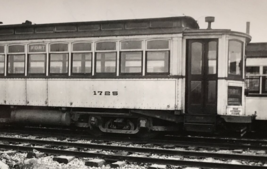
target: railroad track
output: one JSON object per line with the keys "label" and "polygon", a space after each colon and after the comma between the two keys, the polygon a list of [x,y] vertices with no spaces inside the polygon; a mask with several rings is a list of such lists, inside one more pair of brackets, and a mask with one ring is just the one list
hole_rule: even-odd
{"label": "railroad track", "polygon": [[[266,166],[257,166],[245,165],[228,164],[222,161],[232,160],[234,159],[246,162],[249,161],[260,161],[264,162],[267,161],[267,156],[265,155],[234,154],[220,153],[212,152],[186,151],[178,150],[173,147],[169,147],[169,149],[161,148],[149,148],[131,147],[127,142],[124,146],[118,144],[102,145],[98,142],[94,143],[81,143],[66,141],[52,141],[36,139],[15,138],[7,137],[0,137],[0,149],[12,149],[18,151],[23,151],[30,152],[34,150],[37,150],[41,152],[56,155],[65,155],[79,157],[84,157],[99,158],[104,159],[107,161],[119,161],[124,160],[129,162],[148,163],[153,163],[170,165],[187,166],[197,167],[220,168],[248,169],[267,168]],[[217,162],[210,162],[194,161],[194,159],[202,159],[204,158],[213,158],[221,161]],[[102,153],[104,151],[110,151],[108,154]],[[113,153],[116,152],[124,152],[122,153]],[[141,153],[142,157],[137,153]]]}

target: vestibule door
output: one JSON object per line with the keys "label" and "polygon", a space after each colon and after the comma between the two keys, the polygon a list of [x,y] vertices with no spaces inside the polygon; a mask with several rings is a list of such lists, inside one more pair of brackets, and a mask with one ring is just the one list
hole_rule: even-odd
{"label": "vestibule door", "polygon": [[187,40],[187,53],[186,90],[186,114],[191,115],[217,114],[217,77],[218,69],[217,71],[218,63],[218,39],[197,39],[193,40]]}

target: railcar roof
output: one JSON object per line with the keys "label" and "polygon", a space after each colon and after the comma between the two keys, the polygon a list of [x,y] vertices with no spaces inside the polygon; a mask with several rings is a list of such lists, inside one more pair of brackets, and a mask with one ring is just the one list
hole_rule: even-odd
{"label": "railcar roof", "polygon": [[249,43],[246,48],[246,55],[248,58],[257,57],[267,57],[267,42],[262,42],[258,43]]}
{"label": "railcar roof", "polygon": [[22,24],[10,25],[0,25],[0,40],[11,40],[36,39],[45,38],[43,39],[52,38],[67,38],[84,37],[107,36],[139,35],[146,34],[163,34],[178,33],[182,32],[187,29],[199,29],[199,26],[196,20],[191,17],[185,16],[179,17],[155,18],[141,19],[119,20],[98,21],[86,22],[57,23],[45,24],[32,24],[28,21]]}

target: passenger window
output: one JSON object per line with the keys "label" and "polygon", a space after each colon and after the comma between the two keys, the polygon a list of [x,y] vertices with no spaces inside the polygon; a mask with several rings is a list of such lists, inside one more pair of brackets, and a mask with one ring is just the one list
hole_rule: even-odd
{"label": "passenger window", "polygon": [[96,44],[96,51],[95,62],[95,66],[96,74],[110,74],[115,75],[116,73],[117,52],[116,49],[116,42],[100,42]]}
{"label": "passenger window", "polygon": [[29,68],[28,69],[29,74],[45,74],[46,60],[46,54],[29,54],[28,60],[29,64]]}
{"label": "passenger window", "polygon": [[142,41],[139,41],[134,40],[130,41],[125,41],[121,42],[120,64],[120,73],[123,75],[131,74],[131,75],[135,74],[136,75],[142,75],[142,62],[143,58],[142,46]]}
{"label": "passenger window", "polygon": [[96,53],[96,73],[115,73],[116,71],[116,53],[114,52],[112,53]]}
{"label": "passenger window", "polygon": [[91,74],[91,68],[92,54],[90,53],[74,53],[72,59],[72,73],[75,74]]}
{"label": "passenger window", "polygon": [[249,66],[247,67],[246,68],[246,74],[247,76],[252,75],[259,75],[260,74],[260,70],[259,66]]}
{"label": "passenger window", "polygon": [[91,74],[92,70],[92,58],[91,47],[91,43],[84,42],[86,43],[77,43],[73,44],[72,62],[72,73],[73,75],[84,74]]}
{"label": "passenger window", "polygon": [[147,52],[146,71],[148,73],[169,73],[169,51],[156,51],[152,52]]}
{"label": "passenger window", "polygon": [[153,40],[147,42],[146,62],[146,74],[169,74],[170,53],[169,46],[169,41],[167,40]]}
{"label": "passenger window", "polygon": [[68,72],[68,54],[50,54],[50,74],[67,74]]}
{"label": "passenger window", "polygon": [[233,77],[237,77],[241,78],[242,76],[242,68],[243,68],[242,64],[242,60],[243,52],[242,53],[243,47],[243,43],[239,41],[234,40],[230,40],[229,43],[228,63],[228,75]]}
{"label": "passenger window", "polygon": [[42,74],[45,75],[46,71],[46,45],[44,44],[31,44],[33,45],[29,45],[28,65],[28,73],[31,75],[38,74],[38,75]]}
{"label": "passenger window", "polygon": [[267,66],[263,66],[263,74],[267,74]]}
{"label": "passenger window", "polygon": [[8,65],[7,63],[8,69],[7,73],[10,74],[24,75],[25,71],[25,46],[23,45],[13,45],[8,47],[8,55],[7,59]]}
{"label": "passenger window", "polygon": [[5,66],[4,67],[5,63],[5,53],[4,46],[0,46],[0,74],[4,74]]}
{"label": "passenger window", "polygon": [[267,66],[263,66],[263,72],[264,76],[262,76],[262,92],[265,94],[267,94],[267,76],[266,78],[267,70]]}
{"label": "passenger window", "polygon": [[50,47],[49,67],[49,73],[52,75],[67,75],[68,73],[68,64],[69,60],[68,49],[68,44],[51,44]]}
{"label": "passenger window", "polygon": [[121,52],[121,56],[120,60],[121,70],[120,72],[123,74],[135,74],[133,73],[140,74],[141,76],[142,70],[142,52],[132,52],[128,51],[130,52]]}

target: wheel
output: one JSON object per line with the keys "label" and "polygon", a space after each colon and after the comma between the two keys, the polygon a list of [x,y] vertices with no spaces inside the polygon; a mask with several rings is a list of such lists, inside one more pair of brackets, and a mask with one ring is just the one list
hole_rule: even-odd
{"label": "wheel", "polygon": [[141,128],[140,131],[135,135],[138,137],[144,139],[149,139],[157,137],[160,133],[155,131],[152,131],[148,129],[144,128],[145,129]]}
{"label": "wheel", "polygon": [[89,131],[89,133],[96,137],[100,137],[104,134],[103,133],[98,127],[93,126]]}

